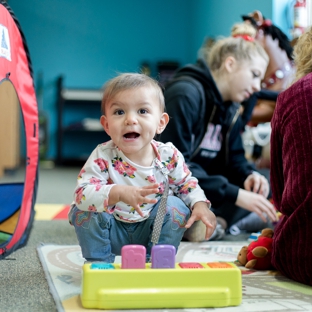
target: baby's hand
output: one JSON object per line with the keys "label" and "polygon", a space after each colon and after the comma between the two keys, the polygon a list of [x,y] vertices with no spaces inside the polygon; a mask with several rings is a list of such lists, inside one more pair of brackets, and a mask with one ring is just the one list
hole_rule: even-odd
{"label": "baby's hand", "polygon": [[204,202],[198,202],[194,205],[193,210],[191,216],[185,226],[186,228],[190,228],[192,224],[196,221],[201,220],[206,226],[206,230],[205,239],[208,240],[211,236],[213,233],[215,229],[217,224],[216,217],[213,212],[209,209],[208,204]]}
{"label": "baby's hand", "polygon": [[144,203],[146,203],[153,204],[157,202],[157,199],[152,199],[145,196],[147,196],[153,194],[157,194],[159,191],[159,184],[152,184],[152,185],[140,187],[132,186],[120,185],[116,185],[112,188],[111,192],[118,192],[118,198],[117,202],[121,201],[129,205],[135,209],[138,213],[139,215],[143,217],[143,215],[142,211],[139,207]]}

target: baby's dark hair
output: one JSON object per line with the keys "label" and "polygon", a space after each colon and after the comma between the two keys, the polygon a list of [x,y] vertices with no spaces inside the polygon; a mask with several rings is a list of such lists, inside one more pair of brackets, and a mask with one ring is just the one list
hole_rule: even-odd
{"label": "baby's dark hair", "polygon": [[285,33],[281,31],[281,29],[276,26],[272,24],[273,25],[263,28],[265,36],[266,35],[271,35],[273,40],[277,39],[279,43],[279,47],[286,52],[287,56],[288,56],[289,60],[293,60],[293,48],[291,45],[291,43]]}
{"label": "baby's dark hair", "polygon": [[[288,56],[289,60],[293,60],[293,48],[290,41],[287,36],[280,28],[275,25],[271,23],[268,24],[262,23],[262,25],[258,25],[257,21],[251,16],[247,15],[242,15],[242,19],[245,21],[249,21],[252,26],[257,30],[260,28],[262,29],[265,35],[271,35],[273,40],[277,39],[279,44],[279,47],[286,52],[287,56]],[[263,21],[267,21],[263,15]]]}
{"label": "baby's dark hair", "polygon": [[108,81],[104,86],[104,90],[101,107],[102,112],[105,116],[105,106],[107,102],[111,99],[118,93],[125,90],[132,89],[140,87],[150,87],[154,89],[156,94],[159,99],[160,107],[164,112],[165,108],[165,102],[162,90],[158,82],[154,79],[144,74],[136,73],[123,73]]}

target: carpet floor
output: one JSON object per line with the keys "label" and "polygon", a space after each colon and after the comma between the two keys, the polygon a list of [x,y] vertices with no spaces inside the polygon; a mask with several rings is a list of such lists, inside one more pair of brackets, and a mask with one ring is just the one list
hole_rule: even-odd
{"label": "carpet floor", "polygon": [[[43,268],[43,264],[38,255],[39,246],[51,245],[60,246],[72,246],[79,254],[78,242],[73,228],[66,219],[68,205],[56,205],[36,204],[36,217],[27,244],[10,255],[5,259],[0,261],[0,298],[1,306],[0,311],[13,312],[40,312],[65,311],[76,312],[82,309],[69,308],[65,304],[66,311],[62,304],[63,299],[61,294],[57,302],[55,295],[51,295],[51,286],[47,280],[47,273]],[[312,288],[292,282],[278,275],[270,274],[270,280],[265,276],[259,275],[257,281],[250,279],[246,272],[243,276],[243,280],[249,278],[249,284],[243,282],[243,304],[238,307],[231,307],[223,308],[223,312],[246,311],[250,312],[275,311],[312,311]],[[230,260],[227,256],[230,250],[232,259],[237,250],[232,247],[247,244],[247,236],[227,236],[224,243],[228,247],[219,252],[220,260]],[[66,304],[79,304],[79,291],[81,279],[76,279],[73,300],[66,301]],[[197,252],[197,261],[202,261],[198,258],[199,254],[205,256],[209,249],[203,242],[200,253]],[[59,272],[55,272],[57,280],[67,282],[67,277],[58,277]],[[76,257],[81,266],[82,257]],[[195,310],[191,311],[206,311],[205,309]],[[58,256],[54,253],[56,262]],[[68,284],[69,291],[72,286]]]}
{"label": "carpet floor", "polygon": [[37,253],[37,247],[41,244],[77,245],[78,243],[73,226],[69,226],[68,221],[64,220],[42,221],[35,220],[27,244],[10,255],[4,260],[0,260],[0,300],[1,304],[0,311],[13,312],[48,312],[57,311],[55,302],[50,292],[44,272]]}

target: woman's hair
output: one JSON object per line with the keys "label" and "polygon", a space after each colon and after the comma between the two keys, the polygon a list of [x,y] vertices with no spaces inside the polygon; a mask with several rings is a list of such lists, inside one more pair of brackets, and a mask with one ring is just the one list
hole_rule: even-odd
{"label": "woman's hair", "polygon": [[[289,60],[293,60],[293,48],[290,41],[287,36],[280,28],[275,25],[269,20],[265,19],[261,12],[257,11],[253,12],[255,13],[259,16],[259,12],[261,16],[261,18],[257,20],[253,17],[250,15],[242,15],[242,17],[245,22],[248,21],[254,27],[256,31],[261,28],[263,30],[264,34],[265,35],[269,35],[271,36],[273,40],[277,39],[279,44],[279,47],[286,52],[287,56],[288,56]],[[269,21],[269,23],[266,22]]]}
{"label": "woman's hair", "polygon": [[216,71],[220,70],[225,60],[228,56],[233,56],[238,62],[248,61],[252,60],[252,58],[256,56],[261,56],[268,64],[269,58],[267,54],[261,45],[254,40],[247,40],[241,37],[227,37],[219,40],[212,46],[210,51],[206,55],[207,59],[206,60],[209,67],[212,71]]}
{"label": "woman's hair", "polygon": [[276,26],[272,24],[272,25],[264,27],[262,27],[263,30],[265,35],[271,35],[273,40],[277,39],[279,44],[279,47],[286,52],[287,56],[288,56],[289,60],[293,60],[293,48],[291,45],[291,43],[287,36],[281,29]]}
{"label": "woman's hair", "polygon": [[231,30],[231,35],[234,37],[241,35],[246,35],[251,37],[254,38],[256,37],[257,31],[252,25],[245,22],[241,22],[243,23],[238,23],[234,24]]}
{"label": "woman's hair", "polygon": [[123,73],[112,79],[106,82],[104,86],[104,90],[101,107],[102,113],[105,114],[105,106],[108,101],[114,97],[118,93],[125,90],[137,88],[142,87],[150,87],[154,89],[156,94],[159,99],[160,107],[164,112],[165,108],[165,102],[163,93],[161,88],[158,82],[152,78],[144,74],[136,73]]}
{"label": "woman's hair", "polygon": [[312,72],[312,27],[309,27],[298,39],[298,40],[294,47],[294,60],[296,69],[295,80],[296,81],[298,80],[307,74]]}

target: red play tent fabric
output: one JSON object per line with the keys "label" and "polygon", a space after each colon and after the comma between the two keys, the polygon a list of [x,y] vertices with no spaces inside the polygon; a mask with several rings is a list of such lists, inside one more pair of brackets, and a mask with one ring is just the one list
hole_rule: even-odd
{"label": "red play tent fabric", "polygon": [[[21,202],[18,208],[19,210],[18,220],[14,231],[9,240],[0,244],[0,259],[4,258],[18,248],[26,244],[32,225],[35,213],[34,207],[36,196],[38,172],[39,144],[38,109],[29,54],[25,39],[18,21],[13,12],[6,2],[0,0],[0,84],[9,80],[13,85],[17,94],[21,108],[22,116],[24,123],[26,146],[26,170],[24,186],[21,191]],[[7,209],[11,209],[10,205],[2,207],[1,205],[0,210]],[[15,190],[10,191],[6,194],[13,194]],[[13,183],[12,188],[17,187]],[[1,110],[1,114],[6,113]],[[5,187],[11,187],[6,184]],[[0,183],[0,190],[2,186]]]}

